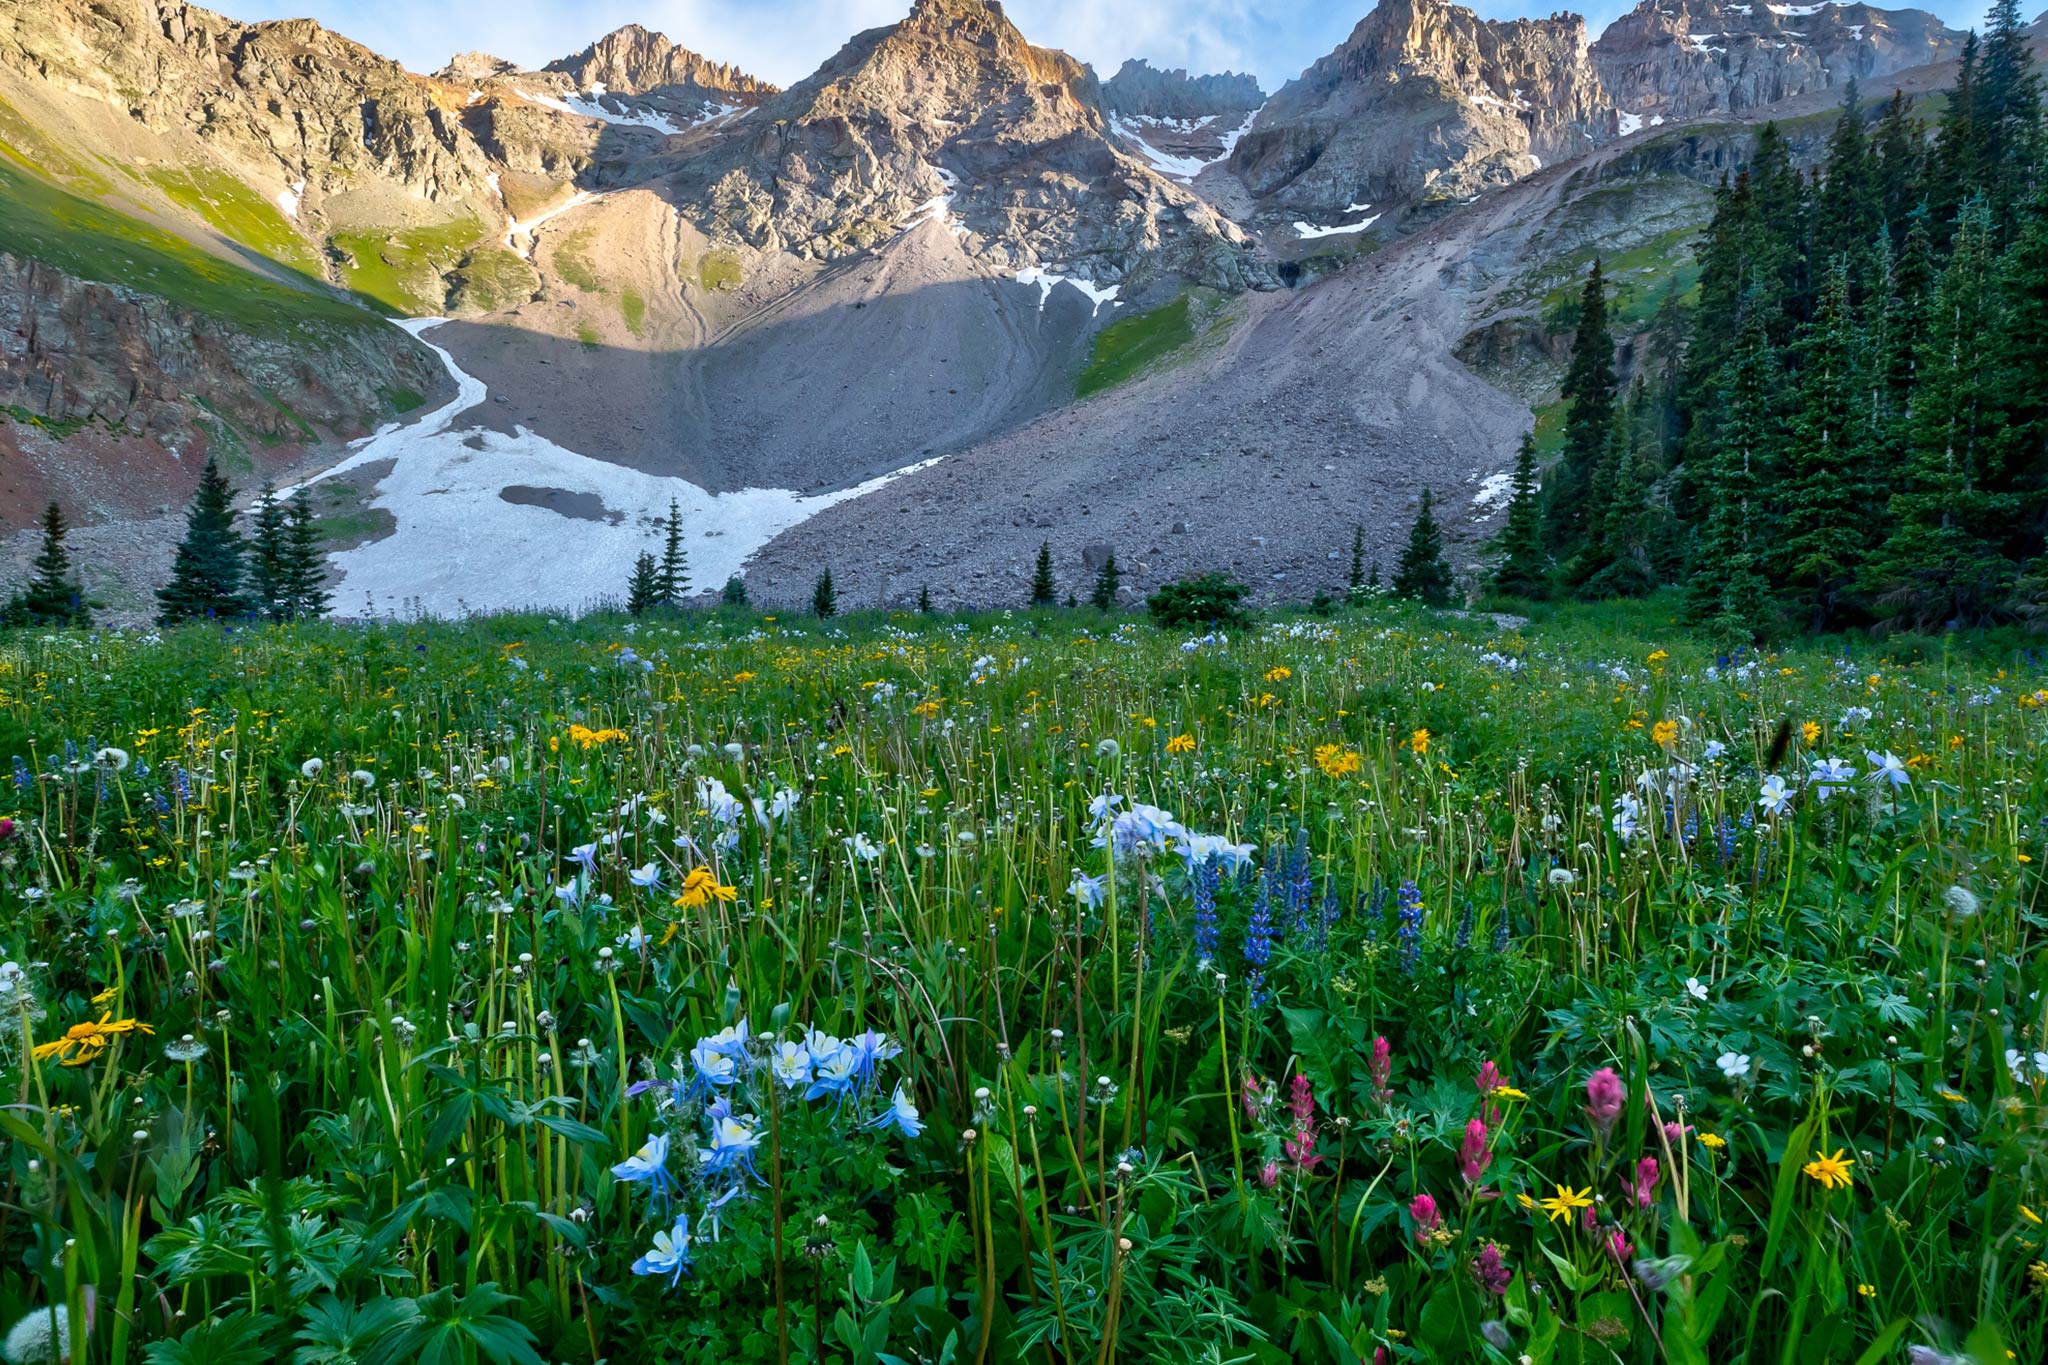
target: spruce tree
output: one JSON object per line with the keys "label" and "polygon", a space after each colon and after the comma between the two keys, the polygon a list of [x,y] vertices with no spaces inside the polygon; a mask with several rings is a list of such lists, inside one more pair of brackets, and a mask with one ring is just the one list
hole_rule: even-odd
{"label": "spruce tree", "polygon": [[1512,479],[1512,492],[1501,534],[1496,543],[1500,557],[1491,582],[1495,590],[1509,596],[1537,600],[1549,597],[1551,589],[1548,556],[1544,547],[1535,441],[1532,433],[1524,433]]}
{"label": "spruce tree", "polygon": [[1411,528],[1409,540],[1400,557],[1392,588],[1397,595],[1435,606],[1448,606],[1453,599],[1453,579],[1450,567],[1444,558],[1442,534],[1433,514],[1433,492],[1426,486],[1422,491],[1416,518]]}
{"label": "spruce tree", "polygon": [[1976,32],[1968,33],[1959,62],[1956,84],[1948,93],[1931,154],[1932,170],[1927,188],[1927,204],[1931,218],[1930,225],[1936,245],[1946,245],[1962,204],[1985,179],[1985,151],[1978,99],[1978,79],[1982,51]]}
{"label": "spruce tree", "polygon": [[1768,337],[1759,294],[1756,307],[1746,313],[1736,348],[1725,365],[1719,401],[1729,416],[1706,472],[1695,481],[1706,515],[1696,549],[1686,599],[1689,618],[1731,642],[1749,643],[1766,634],[1769,624],[1769,590],[1763,562],[1769,544],[1768,491],[1775,479],[1778,434],[1776,358]]}
{"label": "spruce tree", "polygon": [[1999,432],[1993,485],[2011,497],[2015,522],[2014,553],[2027,557],[2039,555],[2048,536],[2048,181],[2044,181],[2025,208],[2021,231],[2000,262],[1999,285],[2003,308],[2001,345],[1996,358]]}
{"label": "spruce tree", "polygon": [[679,503],[673,498],[665,525],[664,545],[657,572],[658,605],[670,609],[680,609],[688,591],[687,554],[683,546]]}
{"label": "spruce tree", "polygon": [[7,625],[90,627],[91,613],[75,573],[66,544],[69,527],[57,501],[49,501],[41,522],[42,541],[26,586],[8,605],[5,613]]}
{"label": "spruce tree", "polygon": [[290,500],[285,540],[283,584],[287,620],[312,620],[325,616],[330,609],[331,593],[327,586],[326,557],[315,521],[309,494],[301,487]]}
{"label": "spruce tree", "polygon": [[1120,576],[1112,548],[1107,555],[1097,577],[1090,599],[1091,605],[1102,611],[1111,611],[1116,607]]}
{"label": "spruce tree", "polygon": [[1829,145],[1822,182],[1814,203],[1813,236],[1828,254],[1850,253],[1856,282],[1860,288],[1871,268],[1869,259],[1882,216],[1881,186],[1873,172],[1856,80],[1851,76]]}
{"label": "spruce tree", "polygon": [[929,615],[933,611],[928,585],[921,585],[917,606],[918,613]]}
{"label": "spruce tree", "polygon": [[630,614],[637,617],[646,614],[662,604],[660,570],[652,552],[643,551],[636,558],[629,581],[626,608]]}
{"label": "spruce tree", "polygon": [[1924,152],[1918,122],[1910,114],[1911,103],[1901,91],[1894,91],[1871,139],[1877,193],[1882,221],[1897,234],[1905,232],[1907,215],[1920,206],[1922,195],[1921,183]]}
{"label": "spruce tree", "polygon": [[815,615],[821,620],[831,618],[837,614],[836,595],[829,566],[821,570],[814,586],[812,606]]}
{"label": "spruce tree", "polygon": [[1774,563],[1776,581],[1786,590],[1792,607],[1817,631],[1842,622],[1845,606],[1841,596],[1860,574],[1871,545],[1868,536],[1876,498],[1874,480],[1866,469],[1871,443],[1855,322],[1849,303],[1849,262],[1844,254],[1830,268],[1815,320],[1801,333],[1799,375],[1777,498],[1781,506]]}
{"label": "spruce tree", "polygon": [[276,622],[287,620],[290,614],[289,592],[286,585],[288,516],[272,485],[266,482],[261,489],[251,517],[252,532],[247,560],[248,591],[252,607],[266,619]]}
{"label": "spruce tree", "polygon": [[246,614],[244,541],[234,527],[233,490],[209,456],[190,507],[186,532],[176,554],[170,581],[157,591],[159,625],[169,625],[209,617],[233,618]]}
{"label": "spruce tree", "polygon": [[737,573],[729,577],[721,592],[721,601],[724,606],[738,608],[747,606],[749,601],[743,577]]}
{"label": "spruce tree", "polygon": [[1347,583],[1347,596],[1352,605],[1360,605],[1365,598],[1366,584],[1364,557],[1364,541],[1362,524],[1355,524]]}
{"label": "spruce tree", "polygon": [[1049,542],[1041,542],[1031,583],[1028,606],[1032,608],[1057,606],[1058,598]]}
{"label": "spruce tree", "polygon": [[1984,340],[1992,325],[1989,252],[1990,212],[1984,201],[1971,201],[1959,215],[1954,247],[1931,302],[1925,351],[1913,397],[1910,459],[1890,498],[1894,529],[1873,567],[1880,608],[1900,623],[1919,627],[1983,621],[2003,605],[2017,570],[2000,552],[1999,535],[2008,509],[1983,477],[1995,446],[1990,423],[1996,378]]}
{"label": "spruce tree", "polygon": [[1986,197],[1994,245],[2004,244],[2015,236],[2016,216],[2037,173],[2042,149],[2040,79],[2034,65],[2026,24],[2016,0],[1992,0],[1974,108],[1983,159],[1984,181],[1981,188]]}
{"label": "spruce tree", "polygon": [[1596,257],[1580,297],[1579,314],[1569,366],[1560,392],[1565,406],[1562,454],[1553,471],[1546,521],[1546,538],[1552,548],[1565,550],[1583,543],[1591,523],[1593,486],[1606,453],[1613,419],[1617,385],[1613,362],[1614,343],[1607,322],[1605,286],[1601,262]]}

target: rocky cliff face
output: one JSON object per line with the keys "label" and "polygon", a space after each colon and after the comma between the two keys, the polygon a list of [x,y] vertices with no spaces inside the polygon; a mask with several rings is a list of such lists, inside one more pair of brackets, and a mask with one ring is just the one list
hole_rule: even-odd
{"label": "rocky cliff face", "polygon": [[1619,109],[1619,124],[1625,131],[1651,119],[1674,120],[1725,111],[1740,111],[1844,84],[1851,77],[1867,82],[1904,69],[1958,57],[1964,35],[1944,26],[1935,15],[1919,10],[1885,10],[1859,3],[1727,3],[1723,0],[1645,0],[1613,23],[1591,47],[1592,60]]}
{"label": "rocky cliff face", "polygon": [[1142,60],[1130,59],[1101,86],[1103,107],[1112,114],[1174,120],[1197,120],[1233,115],[1241,117],[1259,108],[1267,98],[1253,75],[1225,72],[1191,77],[1184,69],[1160,70]]}
{"label": "rocky cliff face", "polygon": [[243,25],[201,8],[166,0],[8,0],[0,5],[0,64],[126,112],[154,131],[187,131],[207,141],[227,159],[257,172],[337,189],[366,174],[384,178],[432,201],[484,192],[491,167],[462,126],[458,106],[396,64],[307,20]]}
{"label": "rocky cliff face", "polygon": [[1351,205],[1461,196],[1514,180],[1543,164],[1583,152],[1607,135],[1612,123],[1607,95],[1588,56],[1584,20],[1568,14],[1542,20],[1489,21],[1444,0],[1382,0],[1342,45],[1276,94],[1237,144],[1229,165],[1263,206],[1328,221]]}
{"label": "rocky cliff face", "polygon": [[667,37],[634,24],[615,31],[575,55],[549,64],[544,70],[567,75],[579,90],[601,88],[624,95],[668,93],[682,98],[745,106],[775,93],[777,88],[724,63],[714,62],[671,42]]}
{"label": "rocky cliff face", "polygon": [[1111,137],[1094,76],[1067,54],[1029,45],[997,4],[976,0],[919,0],[902,24],[858,35],[813,76],[724,125],[715,144],[681,164],[675,182],[709,236],[825,260],[861,251],[924,219],[943,218],[974,257],[1001,271],[1043,266],[1102,284],[1176,270],[1224,287],[1242,286],[1250,269],[1239,230],[1200,200],[1156,173]]}
{"label": "rocky cliff face", "polygon": [[306,326],[287,336],[249,331],[135,290],[81,280],[33,261],[0,252],[0,407],[18,409],[52,426],[87,424],[151,438],[173,449],[185,448],[200,435],[206,410],[244,437],[268,443],[355,438],[394,413],[400,394],[429,395],[446,388],[446,373],[432,355],[393,328],[377,324]]}

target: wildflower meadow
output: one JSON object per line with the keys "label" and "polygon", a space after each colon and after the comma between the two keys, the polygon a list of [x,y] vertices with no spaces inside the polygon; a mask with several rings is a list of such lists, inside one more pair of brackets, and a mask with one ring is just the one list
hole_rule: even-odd
{"label": "wildflower meadow", "polygon": [[1380,605],[1202,635],[1082,611],[792,622],[748,614],[15,636],[0,644],[0,1163],[0,1303],[9,1361],[169,1365],[614,1362],[1203,1362],[1854,1365],[2048,1360],[2041,860],[2048,859],[2048,674],[2026,653],[1864,642],[1722,656],[1639,618],[1526,627]]}

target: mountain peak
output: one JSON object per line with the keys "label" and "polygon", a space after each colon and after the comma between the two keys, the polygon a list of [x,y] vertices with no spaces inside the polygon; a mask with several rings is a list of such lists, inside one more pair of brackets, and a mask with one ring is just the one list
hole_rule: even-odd
{"label": "mountain peak", "polygon": [[567,76],[581,89],[603,88],[623,95],[640,95],[658,92],[673,93],[692,98],[719,98],[731,103],[754,103],[777,89],[730,64],[713,61],[673,42],[665,35],[630,22],[599,39],[578,53],[550,63],[542,70]]}
{"label": "mountain peak", "polygon": [[1232,114],[1244,116],[1264,103],[1266,96],[1253,75],[1229,72],[1192,76],[1184,69],[1162,70],[1141,59],[1127,59],[1113,76],[1101,84],[1104,106],[1117,114],[1168,119],[1190,119]]}

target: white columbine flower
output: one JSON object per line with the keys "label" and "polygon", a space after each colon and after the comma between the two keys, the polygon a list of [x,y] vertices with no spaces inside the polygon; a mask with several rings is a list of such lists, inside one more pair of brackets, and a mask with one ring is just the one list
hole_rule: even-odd
{"label": "white columbine flower", "polygon": [[1694,977],[1688,977],[1685,982],[1685,988],[1688,994],[1698,1001],[1706,1001],[1709,996],[1709,991],[1706,985]]}
{"label": "white columbine flower", "polygon": [[1872,782],[1888,782],[1895,788],[1910,785],[1910,776],[1903,762],[1889,750],[1881,753],[1865,749],[1866,758],[1872,767],[1869,777]]}
{"label": "white columbine flower", "polygon": [[1782,776],[1774,774],[1765,779],[1761,785],[1758,804],[1769,817],[1782,814],[1789,808],[1792,798],[1792,793]]}
{"label": "white columbine flower", "polygon": [[864,861],[873,862],[881,856],[882,850],[869,839],[863,832],[844,838],[843,842],[849,854]]}
{"label": "white columbine flower", "polygon": [[1749,1055],[1730,1052],[1723,1052],[1716,1060],[1717,1065],[1726,1079],[1732,1082],[1744,1080],[1750,1076],[1752,1059]]}

